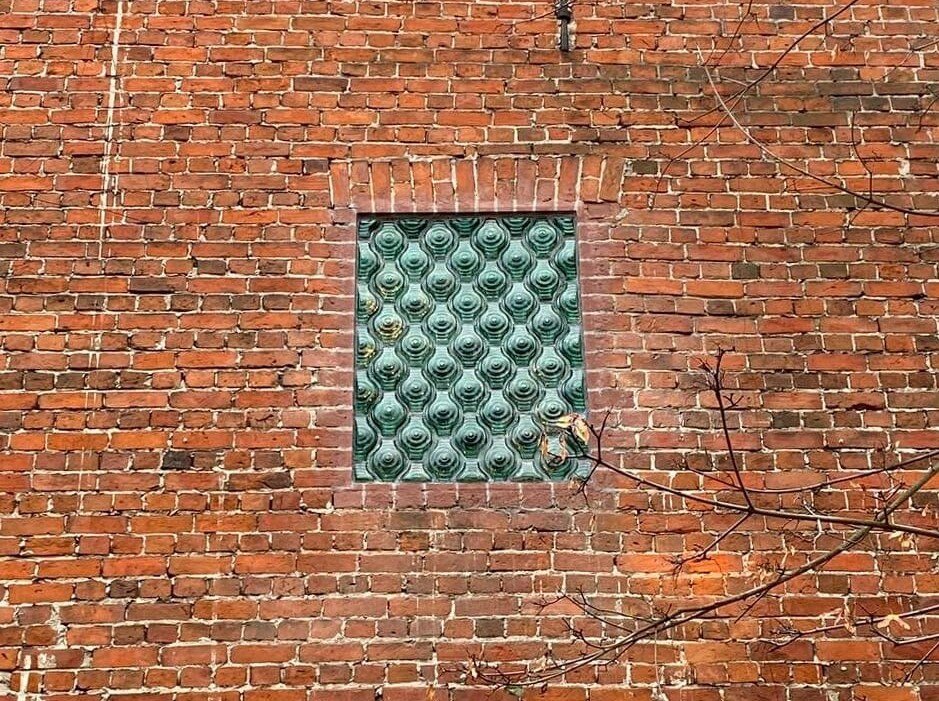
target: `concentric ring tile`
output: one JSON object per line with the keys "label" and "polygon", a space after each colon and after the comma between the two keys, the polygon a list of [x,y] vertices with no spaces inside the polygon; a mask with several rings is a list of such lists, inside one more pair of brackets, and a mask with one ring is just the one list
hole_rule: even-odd
{"label": "concentric ring tile", "polygon": [[357,263],[354,473],[358,481],[534,481],[570,478],[581,468],[575,459],[545,462],[538,449],[544,425],[570,412],[585,413],[585,379],[574,221],[570,215],[455,215],[362,218],[358,230]]}

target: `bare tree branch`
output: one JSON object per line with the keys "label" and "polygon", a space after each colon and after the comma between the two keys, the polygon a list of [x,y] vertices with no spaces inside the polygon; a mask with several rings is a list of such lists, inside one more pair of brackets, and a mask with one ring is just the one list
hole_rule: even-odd
{"label": "bare tree branch", "polygon": [[[765,508],[746,498],[748,494],[741,465],[734,462],[735,482],[721,482],[741,496],[741,502],[731,502],[702,495],[659,483],[600,457],[604,426],[589,430],[591,445],[585,444],[581,457],[593,462],[593,470],[603,468],[648,489],[740,515],[733,524],[714,537],[704,549],[677,561],[676,572],[689,562],[706,559],[726,539],[755,517],[816,524],[820,535],[824,525],[855,527],[853,531],[835,531],[836,543],[797,566],[773,565],[768,579],[737,593],[706,602],[667,610],[648,617],[625,614],[593,604],[581,593],[580,599],[567,599],[576,603],[586,618],[600,624],[606,631],[615,633],[610,641],[594,640],[571,624],[572,638],[584,647],[584,654],[565,660],[552,659],[536,669],[506,670],[477,661],[474,668],[474,676],[485,683],[523,687],[538,686],[564,678],[567,674],[591,665],[614,663],[639,642],[666,640],[678,629],[693,623],[731,617],[738,621],[767,597],[798,577],[820,571],[835,558],[854,549],[875,532],[939,539],[939,528],[918,527],[896,522],[893,515],[905,506],[939,474],[939,463],[926,468],[913,483],[890,494],[872,517],[860,518],[822,513],[814,509],[803,511]],[[702,365],[708,391],[714,393],[718,414],[722,412],[721,429],[728,455],[736,454],[725,411],[735,403],[727,397],[722,362],[726,351],[718,351],[713,362]],[[912,638],[898,639],[883,630],[891,623],[939,611],[939,603],[901,613],[870,617],[865,625],[876,635],[896,645],[930,642],[939,638],[939,634],[926,633]],[[776,644],[775,649],[805,637],[835,630],[841,626],[822,626],[804,631],[791,631],[785,641]],[[559,422],[560,428],[571,432],[571,438],[583,439],[585,432],[577,428],[584,419],[572,415]],[[817,485],[804,489],[810,493]]]}
{"label": "bare tree branch", "polygon": [[702,65],[705,74],[720,108],[727,117],[741,133],[747,141],[757,147],[766,157],[827,187],[855,197],[863,202],[878,208],[897,212],[908,215],[939,219],[939,211],[925,211],[897,205],[852,189],[840,182],[834,181],[812,173],[807,169],[788,159],[782,157],[774,152],[762,142],[754,137],[747,127],[742,124],[721,95],[710,71],[707,67]]}

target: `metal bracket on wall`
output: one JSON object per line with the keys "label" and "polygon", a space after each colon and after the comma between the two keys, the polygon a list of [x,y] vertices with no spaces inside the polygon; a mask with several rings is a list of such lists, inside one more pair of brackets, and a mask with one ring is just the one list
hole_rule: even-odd
{"label": "metal bracket on wall", "polygon": [[570,23],[572,20],[572,10],[573,0],[555,0],[555,15],[559,22],[559,47],[562,52],[567,52],[571,50],[570,39]]}

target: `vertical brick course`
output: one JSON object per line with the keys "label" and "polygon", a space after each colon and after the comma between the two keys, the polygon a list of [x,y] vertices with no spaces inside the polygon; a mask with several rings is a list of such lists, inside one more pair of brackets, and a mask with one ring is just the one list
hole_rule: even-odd
{"label": "vertical brick course", "polygon": [[[732,347],[730,380],[749,409],[737,418],[745,465],[767,488],[812,483],[815,470],[857,470],[939,446],[937,220],[858,206],[857,202],[773,163],[730,125],[685,154],[716,118],[676,127],[713,106],[697,52],[724,47],[747,3],[575,3],[574,52],[559,54],[554,19],[527,20],[551,9],[534,2],[224,2],[9,0],[0,5],[0,470],[0,699],[167,701],[470,701],[488,693],[466,685],[460,665],[475,657],[512,664],[575,651],[567,631],[569,604],[539,605],[561,591],[595,594],[610,607],[624,594],[670,602],[739,590],[763,566],[777,566],[790,546],[755,520],[712,559],[672,577],[669,557],[708,542],[728,521],[603,475],[586,500],[567,485],[355,485],[351,461],[355,221],[358,213],[574,211],[578,218],[590,409],[611,412],[609,445],[631,468],[670,471],[675,484],[697,484],[680,464],[721,448],[711,413],[693,390],[694,361],[717,347]],[[929,701],[939,696],[936,665],[922,668],[922,683],[890,687],[924,651],[842,632],[770,653],[757,641],[784,620],[834,619],[849,592],[873,610],[938,594],[933,552],[886,542],[887,553],[855,552],[737,620],[708,622],[682,631],[686,644],[638,645],[621,664],[578,672],[544,694],[547,699],[613,701],[679,701]],[[935,34],[939,5],[858,3],[836,21],[831,37],[805,39],[745,103],[746,123],[779,154],[866,192],[869,165],[880,193],[894,193],[902,204],[930,209],[939,168],[936,111],[920,118],[939,82],[937,48],[903,58]],[[838,4],[758,2],[718,74],[721,81],[746,80]],[[831,509],[875,508],[871,489],[832,494]],[[113,114],[107,110],[117,2],[123,10]],[[669,159],[675,157],[653,202],[649,197]]]}

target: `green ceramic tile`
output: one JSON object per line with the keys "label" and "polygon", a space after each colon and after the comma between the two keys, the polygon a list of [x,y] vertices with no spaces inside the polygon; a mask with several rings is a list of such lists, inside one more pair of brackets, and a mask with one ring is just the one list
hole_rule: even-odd
{"label": "green ceramic tile", "polygon": [[581,316],[573,217],[566,215],[460,216],[436,217],[376,217],[360,219],[358,231],[354,456],[357,481],[532,481],[566,479],[581,469],[576,460],[545,461],[537,450],[544,425],[570,412],[586,412]]}

